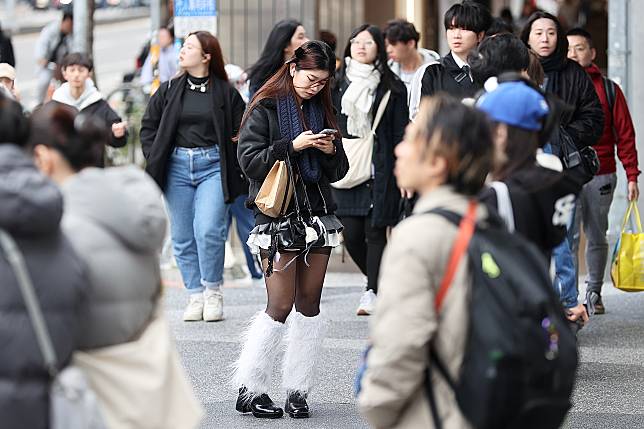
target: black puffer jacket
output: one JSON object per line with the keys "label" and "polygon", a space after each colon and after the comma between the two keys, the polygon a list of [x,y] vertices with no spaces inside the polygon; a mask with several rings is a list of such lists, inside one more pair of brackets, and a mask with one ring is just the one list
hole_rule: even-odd
{"label": "black puffer jacket", "polygon": [[[33,164],[17,146],[0,143],[0,227],[13,236],[24,256],[58,357],[59,368],[64,367],[70,360],[78,340],[77,329],[83,323],[79,316],[83,304],[88,282],[84,267],[61,232],[59,225],[62,216],[63,204],[62,196],[54,184],[41,175]],[[48,398],[49,378],[14,272],[8,263],[4,252],[0,251],[0,386],[0,426],[4,429],[45,429],[49,427],[48,416],[49,408]]]}
{"label": "black puffer jacket", "polygon": [[[392,92],[380,124],[376,130],[375,143],[372,160],[374,168],[374,180],[347,190],[332,189],[338,205],[337,215],[342,216],[366,216],[372,208],[372,225],[378,227],[393,226],[399,221],[400,192],[393,173],[395,164],[394,148],[402,140],[405,128],[409,120],[406,89],[401,81],[395,79],[394,84],[396,88]],[[351,82],[342,76],[333,90],[333,99],[337,114],[338,125],[343,137],[354,138],[347,133],[347,116],[341,113],[341,98]],[[379,104],[386,92],[385,85],[381,82],[377,88],[372,109],[372,118],[374,118]]]}
{"label": "black puffer jacket", "polygon": [[564,132],[570,136],[578,149],[596,144],[601,136],[603,131],[604,116],[599,99],[594,88],[592,81],[584,69],[574,61],[564,58],[555,66],[545,67],[546,92],[553,93],[574,110],[563,115],[559,131],[554,133],[552,140],[554,152],[559,154],[559,142],[561,138],[560,133]]}
{"label": "black puffer jacket", "polygon": [[[182,107],[182,98],[186,89],[187,75],[185,74],[167,82],[163,83],[151,99],[142,118],[140,137],[143,153],[147,163],[146,170],[163,190],[165,186],[167,163],[172,150],[175,146],[175,138]],[[212,107],[212,116],[221,158],[221,175],[223,192],[226,203],[231,203],[238,196],[246,193],[248,185],[237,161],[235,145],[232,140],[238,132],[245,106],[243,100],[235,88],[226,81],[215,78],[211,78],[213,102]]]}
{"label": "black puffer jacket", "polygon": [[[287,154],[294,163],[299,155],[293,149],[292,140],[281,137],[277,113],[277,103],[271,99],[264,99],[251,112],[240,132],[238,144],[238,156],[240,166],[250,181],[247,206],[255,211],[257,224],[270,222],[270,218],[262,215],[254,204],[255,198],[265,178],[277,160],[286,160]],[[331,193],[330,182],[338,181],[346,175],[349,165],[341,141],[336,139],[336,153],[332,155],[321,155],[320,160],[323,173],[318,184],[306,184],[306,190],[314,215],[333,214],[337,207]],[[305,207],[301,184],[298,180],[298,200],[301,207]],[[294,203],[293,198],[290,208],[292,210]]]}

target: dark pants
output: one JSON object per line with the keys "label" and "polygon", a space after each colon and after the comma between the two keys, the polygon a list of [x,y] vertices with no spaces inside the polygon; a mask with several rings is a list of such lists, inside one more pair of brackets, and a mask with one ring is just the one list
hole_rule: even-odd
{"label": "dark pants", "polygon": [[355,216],[350,216],[342,217],[344,243],[351,257],[363,274],[367,276],[368,282],[367,289],[377,293],[379,272],[382,255],[387,241],[386,232],[386,227],[373,227],[371,221],[371,215],[359,217]]}

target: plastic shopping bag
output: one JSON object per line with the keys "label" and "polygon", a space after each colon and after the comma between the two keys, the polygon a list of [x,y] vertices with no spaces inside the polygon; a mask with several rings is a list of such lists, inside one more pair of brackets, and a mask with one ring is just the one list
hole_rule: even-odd
{"label": "plastic shopping bag", "polygon": [[[611,276],[614,286],[620,290],[632,292],[644,291],[644,236],[642,229],[640,218],[636,202],[631,202],[626,213],[622,226],[620,237],[615,247],[612,259]],[[626,232],[626,226],[630,220],[631,214],[634,215],[636,231]]]}

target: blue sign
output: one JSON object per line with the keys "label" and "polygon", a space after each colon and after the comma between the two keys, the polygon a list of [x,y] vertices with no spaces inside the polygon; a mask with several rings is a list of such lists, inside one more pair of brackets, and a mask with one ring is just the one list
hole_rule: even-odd
{"label": "blue sign", "polygon": [[174,5],[174,17],[209,17],[216,16],[216,0],[175,0]]}

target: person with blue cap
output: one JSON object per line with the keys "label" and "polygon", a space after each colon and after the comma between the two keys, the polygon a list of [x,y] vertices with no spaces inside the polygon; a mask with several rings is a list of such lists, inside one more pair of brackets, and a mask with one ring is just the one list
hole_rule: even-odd
{"label": "person with blue cap", "polygon": [[[492,123],[492,135],[495,147],[495,153],[490,186],[483,191],[481,199],[499,212],[510,230],[522,235],[538,246],[549,262],[553,249],[566,238],[566,227],[573,213],[576,200],[581,188],[567,176],[558,157],[541,152],[541,148],[548,139],[552,129],[551,116],[557,116],[546,98],[536,87],[522,79],[500,83],[494,77],[485,84],[487,91],[478,98],[476,106],[487,114]],[[556,288],[569,320],[581,325],[589,319],[584,306],[578,302],[576,288],[563,288],[564,283],[557,282]]]}

